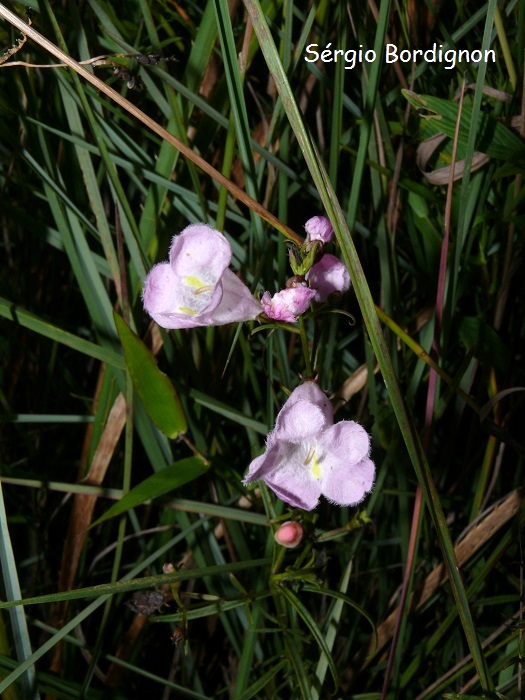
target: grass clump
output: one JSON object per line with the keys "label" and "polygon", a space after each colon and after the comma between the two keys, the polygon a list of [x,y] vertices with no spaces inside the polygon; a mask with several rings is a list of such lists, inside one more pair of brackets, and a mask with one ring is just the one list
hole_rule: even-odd
{"label": "grass clump", "polygon": [[[192,3],[94,1],[57,6],[43,0],[27,16],[25,4],[0,8],[0,217],[3,249],[0,300],[2,365],[1,484],[0,690],[2,697],[125,698],[145,695],[199,698],[381,698],[520,697],[523,689],[523,437],[523,279],[523,109],[524,3],[489,4],[476,11],[460,2],[416,9],[409,3],[349,7],[323,1],[306,9],[292,2]],[[336,233],[328,251],[343,260],[352,278],[351,290],[331,305],[314,305],[297,323],[273,320],[165,331],[144,313],[141,297],[145,277],[167,254],[171,238],[193,222],[204,222],[224,233],[232,249],[231,268],[258,297],[285,288],[292,248],[296,267],[306,255],[304,223],[314,215],[328,216]],[[292,390],[312,375],[332,399],[337,420],[356,420],[370,432],[377,479],[371,495],[357,507],[338,507],[325,500],[312,512],[288,506],[263,484],[248,491],[241,482]],[[401,51],[494,51],[495,62],[427,60],[386,62],[386,43]],[[305,537],[297,548],[285,549],[275,542],[274,532],[286,521],[300,522]]]}

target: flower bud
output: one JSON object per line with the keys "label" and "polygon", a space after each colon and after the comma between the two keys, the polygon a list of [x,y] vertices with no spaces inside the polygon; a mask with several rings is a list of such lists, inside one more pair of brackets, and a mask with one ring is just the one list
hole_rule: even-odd
{"label": "flower bud", "polygon": [[330,222],[326,217],[320,216],[315,216],[306,221],[305,228],[307,235],[307,239],[311,242],[317,240],[324,244],[328,243],[332,240],[334,233],[333,228]]}
{"label": "flower bud", "polygon": [[325,254],[320,261],[313,266],[309,271],[306,276],[311,288],[316,289],[316,294],[314,300],[319,303],[324,303],[333,294],[342,294],[350,288],[351,284],[350,276],[345,264],[336,257],[330,254]]}
{"label": "flower bud", "polygon": [[294,521],[287,521],[281,525],[274,535],[275,541],[279,544],[287,548],[295,548],[302,541],[304,534],[303,526],[299,523]]}
{"label": "flower bud", "polygon": [[296,322],[298,316],[304,313],[310,305],[313,297],[316,295],[316,291],[304,286],[292,287],[280,291],[272,296],[267,292],[264,293],[261,300],[263,310],[268,318],[280,321],[289,322]]}

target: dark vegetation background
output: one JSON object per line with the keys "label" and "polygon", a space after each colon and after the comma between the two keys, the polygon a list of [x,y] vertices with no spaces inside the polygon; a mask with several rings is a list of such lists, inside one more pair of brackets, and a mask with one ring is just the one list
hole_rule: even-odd
{"label": "dark vegetation background", "polygon": [[[290,241],[126,111],[68,69],[8,65],[16,60],[40,66],[57,61],[30,39],[0,67],[0,326],[1,388],[0,463],[6,519],[2,516],[3,599],[57,594],[13,617],[4,609],[0,616],[0,680],[3,697],[128,698],[141,696],[211,698],[355,698],[478,697],[491,691],[478,678],[449,585],[433,577],[443,558],[428,510],[412,521],[418,484],[353,289],[336,306],[355,318],[328,312],[305,321],[320,386],[336,398],[337,418],[358,420],[371,432],[378,479],[372,496],[358,509],[336,508],[325,501],[312,514],[298,514],[309,535],[303,547],[280,556],[271,532],[290,511],[265,490],[246,493],[240,481],[287,396],[306,372],[299,336],[284,329],[257,331],[257,324],[165,333],[149,321],[140,302],[141,281],[153,263],[166,259],[170,238],[191,222],[206,221],[224,231],[234,247],[233,266],[256,292],[279,290],[291,274],[286,257]],[[389,353],[414,426],[421,434],[444,513],[460,562],[473,622],[498,697],[519,698],[522,691],[523,621],[522,489],[523,485],[524,188],[523,91],[525,3],[430,2],[419,6],[402,0],[378,15],[376,5],[322,1],[315,5],[284,0],[261,3],[294,95],[342,207],[382,323]],[[105,55],[91,70],[248,193],[301,237],[306,219],[325,210],[311,177],[242,3],[156,1],[53,3],[31,3],[33,28],[81,62]],[[159,431],[132,390],[111,312],[124,314],[128,297],[130,326],[144,339],[177,390],[189,428],[174,441]],[[368,63],[347,72],[343,63],[305,63],[305,46],[369,47],[384,29],[399,48],[426,48],[434,42],[474,50],[486,43],[497,52],[497,64],[477,65],[383,64],[379,83],[373,84]],[[87,613],[91,598],[64,602],[64,591],[159,574],[165,561],[197,572],[175,591],[164,583],[139,586],[139,590],[163,592],[166,604],[144,616],[124,604],[134,593],[111,587],[112,596]],[[125,492],[198,451],[211,465],[205,475],[88,529]],[[486,162],[449,183],[450,163],[469,155],[469,134],[483,133]],[[401,608],[398,640],[387,617],[400,605],[401,585],[407,569],[415,604]],[[4,20],[0,23],[0,50],[18,45],[21,33]],[[421,143],[440,130],[446,138],[422,166]],[[421,346],[439,363],[442,373],[435,386]],[[418,113],[401,90],[408,88],[426,100]],[[118,269],[118,208],[126,277]],[[461,88],[464,92],[461,128],[454,137]],[[235,74],[243,92],[233,93],[226,77]],[[371,128],[366,151],[359,151],[367,123]],[[495,15],[496,23],[484,40],[485,22]],[[120,54],[154,56],[149,64]],[[24,18],[24,2],[8,6]],[[476,105],[479,81],[488,89]],[[27,674],[20,673],[22,658],[30,658]],[[223,19],[229,11],[233,42]],[[71,621],[64,640],[55,635]],[[355,173],[363,177],[357,199]],[[444,298],[437,285],[447,275]]]}

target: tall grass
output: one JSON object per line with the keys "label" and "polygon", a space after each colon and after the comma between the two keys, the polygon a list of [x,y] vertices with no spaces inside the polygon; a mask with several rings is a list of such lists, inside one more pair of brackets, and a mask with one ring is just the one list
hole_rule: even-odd
{"label": "tall grass", "polygon": [[[346,4],[209,0],[207,4],[90,0],[84,4],[41,1],[33,7],[30,27],[23,3],[0,7],[0,48],[11,53],[0,66],[0,217],[3,249],[0,299],[2,367],[1,482],[0,692],[2,697],[119,698],[142,697],[237,698],[397,698],[520,697],[523,691],[523,436],[523,283],[524,57],[525,2],[471,8],[462,2],[417,7],[412,3]],[[166,259],[170,238],[191,222],[204,221],[223,230],[234,250],[233,267],[255,292],[276,292],[290,275],[287,247],[302,243],[304,221],[317,213],[330,217],[337,235],[333,249],[350,269],[353,285],[334,313],[315,313],[300,325],[261,328],[257,323],[166,332],[150,321],[141,305],[142,280],[154,263]],[[357,420],[371,432],[377,475],[374,491],[359,508],[338,508],[325,501],[312,513],[293,512],[265,488],[247,492],[240,482],[289,392],[309,373],[311,363],[321,387],[331,393],[338,418]],[[385,42],[402,49],[494,50],[496,63],[385,62]],[[299,517],[307,534],[300,548],[284,552],[272,538],[280,521]],[[359,50],[376,61],[305,61],[328,47]]]}

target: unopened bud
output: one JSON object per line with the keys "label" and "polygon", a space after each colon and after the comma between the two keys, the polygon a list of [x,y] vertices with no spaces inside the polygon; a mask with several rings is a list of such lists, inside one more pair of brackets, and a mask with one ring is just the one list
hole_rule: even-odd
{"label": "unopened bud", "polygon": [[293,521],[284,522],[275,533],[274,538],[277,543],[287,548],[295,548],[302,541],[304,534],[304,529],[300,523]]}
{"label": "unopened bud", "polygon": [[317,240],[324,244],[328,243],[332,240],[334,233],[331,222],[325,217],[321,216],[314,216],[306,222],[305,227],[308,240],[312,242]]}

